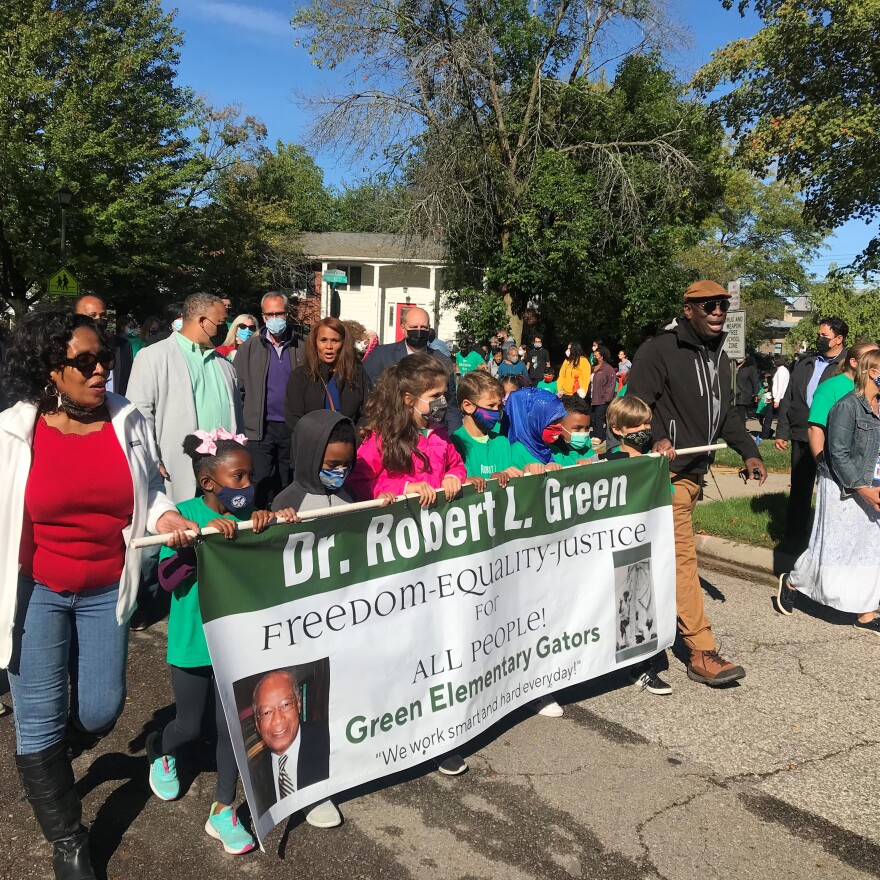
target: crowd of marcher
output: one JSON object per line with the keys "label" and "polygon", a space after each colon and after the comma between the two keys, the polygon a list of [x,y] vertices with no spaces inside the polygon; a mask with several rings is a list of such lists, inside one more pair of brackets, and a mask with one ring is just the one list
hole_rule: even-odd
{"label": "crowd of marcher", "polygon": [[[159,799],[173,801],[179,794],[176,758],[182,744],[198,739],[215,685],[199,612],[194,533],[209,525],[232,537],[236,521],[247,518],[259,532],[276,520],[296,521],[298,511],[411,494],[424,506],[455,497],[467,483],[484,492],[487,480],[508,481],[569,466],[655,452],[668,457],[672,480],[678,630],[689,652],[688,677],[714,687],[744,678],[745,669],[720,655],[704,605],[691,518],[713,455],[675,451],[725,440],[743,459],[746,473],[763,483],[767,470],[745,420],[762,403],[776,419],[776,446],[793,445],[789,528],[805,535],[817,468],[820,488],[809,545],[793,571],[779,580],[779,611],[791,613],[798,593],[856,615],[856,627],[879,632],[880,574],[872,549],[880,508],[880,355],[872,342],[846,347],[847,326],[836,318],[822,319],[815,353],[801,358],[791,373],[780,359],[763,383],[751,357],[733,367],[722,347],[729,294],[713,281],[698,281],[685,291],[680,316],[640,346],[633,359],[595,339],[588,353],[573,339],[556,369],[539,332],[519,344],[503,328],[489,340],[465,339],[453,359],[445,354],[423,308],[406,310],[399,341],[380,345],[373,333],[359,338],[332,316],[316,322],[305,337],[294,331],[288,298],[278,291],[263,296],[259,315],[241,313],[229,323],[230,302],[198,293],[139,323],[122,319],[110,334],[105,303],[95,296],[80,297],[71,308],[33,311],[19,321],[4,347],[6,407],[0,415],[0,444],[7,500],[1,512],[7,549],[0,563],[0,667],[8,669],[14,709],[17,769],[27,798],[53,851],[56,877],[71,880],[94,878],[71,760],[109,733],[124,708],[128,629],[146,624],[158,595],[170,595],[167,656],[177,708],[173,721],[147,739],[150,787]],[[217,790],[204,829],[232,854],[255,848],[236,810],[238,776],[226,722],[217,709]],[[660,696],[671,691],[656,657],[628,671],[638,686]],[[329,799],[306,810],[307,822],[328,829],[343,820]],[[150,532],[168,536],[158,555],[132,549],[131,541]],[[468,768],[460,754],[439,759],[439,771],[455,776]],[[564,711],[551,696],[531,704],[540,715],[559,717]],[[297,693],[264,712],[297,710]],[[760,434],[770,438],[772,416]]]}

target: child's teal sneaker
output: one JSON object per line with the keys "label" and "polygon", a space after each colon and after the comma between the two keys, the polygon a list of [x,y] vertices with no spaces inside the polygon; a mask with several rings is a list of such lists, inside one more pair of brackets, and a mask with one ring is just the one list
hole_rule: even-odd
{"label": "child's teal sneaker", "polygon": [[161,747],[161,733],[152,733],[147,740],[147,753],[150,766],[149,775],[149,782],[151,789],[156,796],[162,800],[167,801],[175,800],[179,795],[180,789],[174,755],[163,755]]}
{"label": "child's teal sneaker", "polygon": [[211,812],[205,826],[205,830],[208,835],[221,841],[226,852],[232,854],[242,854],[253,850],[256,845],[254,839],[250,834],[239,822],[235,808],[229,806],[218,812],[214,813],[217,802],[213,802]]}

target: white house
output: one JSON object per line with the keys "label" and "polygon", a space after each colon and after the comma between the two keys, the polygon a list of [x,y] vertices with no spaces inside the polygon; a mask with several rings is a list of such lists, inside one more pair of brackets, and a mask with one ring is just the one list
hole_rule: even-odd
{"label": "white house", "polygon": [[[439,339],[452,340],[457,336],[458,326],[455,313],[441,307],[444,259],[440,241],[395,235],[339,232],[302,234],[300,244],[314,274],[315,292],[320,294],[320,315],[357,321],[378,334],[380,343],[394,342],[402,338],[401,317],[410,306],[419,306],[428,311]],[[332,285],[322,280],[323,274],[333,269],[345,272],[347,284]]]}

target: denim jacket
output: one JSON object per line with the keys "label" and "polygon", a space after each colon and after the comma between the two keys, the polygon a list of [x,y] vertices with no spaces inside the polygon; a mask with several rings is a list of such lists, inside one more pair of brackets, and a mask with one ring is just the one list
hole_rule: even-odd
{"label": "denim jacket", "polygon": [[827,462],[833,477],[846,495],[847,490],[871,486],[880,450],[880,419],[873,411],[867,399],[850,392],[834,405],[829,414],[827,442]]}

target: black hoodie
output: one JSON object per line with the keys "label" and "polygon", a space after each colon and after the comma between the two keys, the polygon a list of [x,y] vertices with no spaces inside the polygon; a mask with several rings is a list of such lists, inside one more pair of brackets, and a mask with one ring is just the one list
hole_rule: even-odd
{"label": "black hoodie", "polygon": [[[756,443],[743,425],[733,405],[730,361],[722,346],[726,333],[707,342],[699,337],[685,318],[679,317],[655,337],[644,343],[637,352],[628,379],[626,395],[638,397],[645,401],[653,410],[652,431],[654,442],[668,438],[676,448],[710,445],[722,438],[744,458],[761,458]],[[675,473],[705,473],[714,457],[711,453],[676,456],[669,468]]]}
{"label": "black hoodie", "polygon": [[337,412],[330,410],[315,410],[301,417],[296,426],[292,439],[291,460],[294,471],[294,482],[277,495],[272,503],[272,510],[277,511],[283,508],[292,507],[299,512],[350,504],[353,500],[344,487],[336,492],[329,492],[320,481],[320,475],[330,434],[338,423],[348,421],[351,425],[351,420]]}

